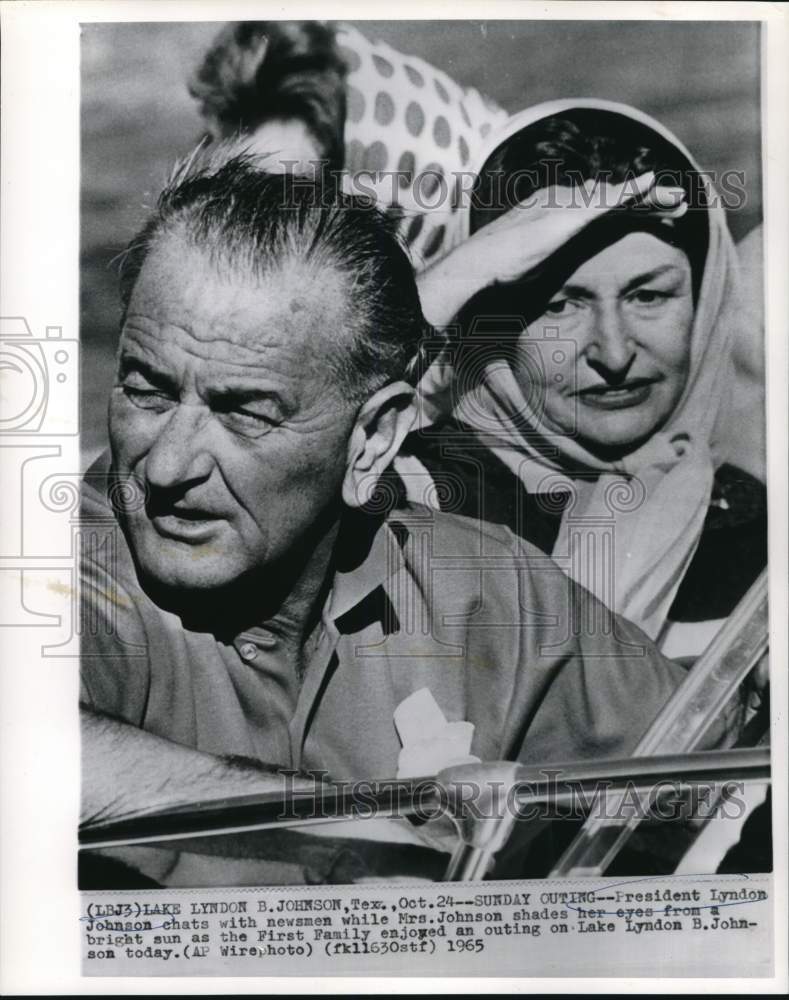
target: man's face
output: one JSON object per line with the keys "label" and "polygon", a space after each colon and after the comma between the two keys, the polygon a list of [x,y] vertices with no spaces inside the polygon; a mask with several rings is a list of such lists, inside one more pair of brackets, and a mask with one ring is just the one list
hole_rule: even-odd
{"label": "man's face", "polygon": [[115,472],[137,476],[150,493],[146,508],[126,515],[127,532],[141,571],[160,585],[182,589],[215,589],[285,559],[331,519],[338,502],[356,408],[343,399],[326,359],[331,344],[344,335],[345,295],[338,276],[328,269],[317,282],[294,263],[261,280],[219,274],[202,253],[170,236],[148,256],[133,290],[119,346],[117,378],[110,405],[110,438]]}
{"label": "man's face", "polygon": [[687,380],[694,309],[690,265],[685,253],[648,233],[631,233],[584,262],[568,279],[552,299],[543,315],[528,327],[520,342],[524,363],[535,349],[541,354],[539,365],[523,363],[517,373],[529,398],[539,407],[541,423],[550,432],[574,436],[593,452],[627,454],[655,432],[670,418],[680,399]]}

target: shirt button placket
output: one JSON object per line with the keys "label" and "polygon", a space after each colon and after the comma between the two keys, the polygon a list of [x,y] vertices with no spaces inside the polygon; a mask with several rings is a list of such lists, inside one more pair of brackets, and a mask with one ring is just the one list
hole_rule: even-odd
{"label": "shirt button placket", "polygon": [[258,647],[252,642],[243,642],[239,647],[239,653],[242,658],[243,659],[248,662],[254,661],[258,655]]}

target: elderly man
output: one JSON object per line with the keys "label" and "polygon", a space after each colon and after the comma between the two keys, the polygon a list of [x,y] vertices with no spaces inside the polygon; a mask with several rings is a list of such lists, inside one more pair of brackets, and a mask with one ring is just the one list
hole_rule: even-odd
{"label": "elderly man", "polygon": [[323,768],[336,779],[393,777],[410,724],[401,705],[426,688],[447,720],[473,724],[471,754],[484,760],[508,759],[534,763],[627,754],[680,679],[683,671],[660,657],[636,628],[611,617],[546,558],[499,528],[421,507],[401,506],[376,486],[414,421],[415,360],[425,328],[410,264],[382,216],[357,200],[292,177],[265,175],[242,155],[219,163],[191,161],[174,176],[154,215],[128,250],[122,273],[123,321],[110,414],[111,456],[94,466],[85,478],[83,521],[105,531],[112,544],[86,546],[83,573],[84,816],[108,818],[141,807],[271,788],[268,767]]}

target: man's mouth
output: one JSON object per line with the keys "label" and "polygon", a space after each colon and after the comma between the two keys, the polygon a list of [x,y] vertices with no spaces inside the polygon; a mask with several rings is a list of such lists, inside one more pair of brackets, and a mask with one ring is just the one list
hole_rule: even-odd
{"label": "man's mouth", "polygon": [[156,531],[165,538],[193,543],[199,543],[205,541],[215,532],[217,525],[223,518],[217,513],[194,507],[184,507],[172,506],[167,509],[158,512],[150,518]]}
{"label": "man's mouth", "polygon": [[658,378],[634,378],[615,385],[598,385],[579,390],[576,395],[583,405],[596,409],[607,410],[621,409],[640,405],[648,399],[654,385],[658,382]]}

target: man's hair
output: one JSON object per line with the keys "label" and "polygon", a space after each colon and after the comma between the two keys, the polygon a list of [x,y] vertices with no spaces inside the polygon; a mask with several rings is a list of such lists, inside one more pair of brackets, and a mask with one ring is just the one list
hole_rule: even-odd
{"label": "man's hair", "polygon": [[333,170],[340,170],[344,162],[344,129],[346,113],[345,80],[347,69],[336,44],[334,33],[330,28],[316,22],[250,21],[229,24],[218,34],[189,83],[190,94],[200,103],[201,114],[223,138],[254,130],[267,121],[296,119],[302,121],[316,140],[321,156]]}
{"label": "man's hair", "polygon": [[197,153],[176,167],[150,218],[120,258],[120,288],[124,319],[138,274],[150,252],[166,238],[175,238],[205,254],[212,266],[230,270],[241,279],[256,281],[291,264],[302,266],[307,280],[324,281],[327,271],[339,275],[347,302],[344,333],[340,343],[327,343],[327,363],[334,371],[343,393],[358,402],[386,383],[402,378],[413,383],[418,376],[418,354],[426,329],[411,263],[396,234],[394,224],[363,198],[342,193],[337,186],[287,174],[268,174],[260,168],[260,159],[237,150],[237,144],[217,148],[208,155]]}

